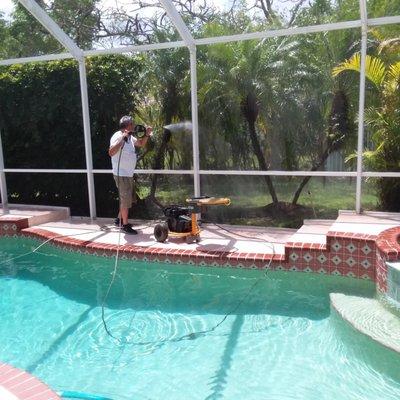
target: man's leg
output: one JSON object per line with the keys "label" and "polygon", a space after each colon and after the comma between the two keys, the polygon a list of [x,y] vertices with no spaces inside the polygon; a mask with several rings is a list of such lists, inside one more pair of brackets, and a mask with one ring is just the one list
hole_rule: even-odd
{"label": "man's leg", "polygon": [[122,218],[122,225],[127,225],[128,223],[128,219],[129,209],[121,206],[120,210],[119,217]]}
{"label": "man's leg", "polygon": [[128,219],[129,209],[132,204],[132,192],[133,178],[127,177],[122,177],[114,176],[115,181],[118,189],[120,206],[119,216],[123,231],[130,234],[137,234],[137,231],[133,229],[131,224],[128,223]]}

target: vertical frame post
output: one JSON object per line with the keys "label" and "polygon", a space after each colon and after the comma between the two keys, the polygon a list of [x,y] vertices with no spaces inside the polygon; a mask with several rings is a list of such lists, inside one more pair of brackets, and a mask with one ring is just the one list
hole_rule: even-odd
{"label": "vertical frame post", "polygon": [[81,96],[82,107],[83,123],[84,133],[85,151],[87,178],[89,202],[90,214],[91,219],[96,219],[96,210],[95,191],[93,169],[92,149],[91,140],[90,122],[89,111],[89,106],[87,84],[87,79],[85,61],[84,57],[78,58],[80,82]]}
{"label": "vertical frame post", "polygon": [[6,180],[4,170],[4,160],[2,143],[1,134],[1,130],[0,133],[0,183],[1,201],[3,209],[3,214],[9,214],[8,197],[7,188],[6,184]]}
{"label": "vertical frame post", "polygon": [[192,137],[193,159],[194,181],[194,193],[195,197],[199,197],[201,193],[200,182],[200,176],[199,172],[200,168],[199,163],[199,138],[198,115],[198,108],[197,85],[197,65],[196,46],[189,46],[190,60],[191,88],[191,103],[192,125]]}
{"label": "vertical frame post", "polygon": [[367,44],[367,28],[368,30],[367,11],[366,0],[360,0],[361,33],[361,47],[359,93],[358,131],[357,158],[356,197],[356,213],[359,214],[362,212],[361,198],[362,194],[362,182],[363,162],[364,140],[364,119],[365,97],[366,66]]}

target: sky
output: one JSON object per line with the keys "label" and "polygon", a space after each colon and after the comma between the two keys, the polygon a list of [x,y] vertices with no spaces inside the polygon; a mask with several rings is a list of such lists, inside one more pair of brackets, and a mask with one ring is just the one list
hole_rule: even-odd
{"label": "sky", "polygon": [[[12,12],[14,6],[12,0],[0,0],[0,11],[4,12],[6,17]],[[217,6],[223,9],[223,8],[227,8],[232,2],[232,0],[210,0],[210,2],[212,2]],[[121,5],[128,4],[129,4],[129,0],[103,0],[102,3],[106,6],[115,6],[116,1],[118,1]]]}
{"label": "sky", "polygon": [[0,11],[4,12],[6,15],[7,16],[9,15],[13,8],[13,4],[11,0],[0,0]]}

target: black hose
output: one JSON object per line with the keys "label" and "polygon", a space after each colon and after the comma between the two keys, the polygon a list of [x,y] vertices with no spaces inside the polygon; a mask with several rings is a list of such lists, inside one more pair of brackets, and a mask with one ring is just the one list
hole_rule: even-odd
{"label": "black hose", "polygon": [[105,318],[105,303],[107,299],[112,287],[115,280],[116,275],[118,267],[119,252],[120,246],[120,241],[122,222],[122,216],[120,213],[121,205],[121,201],[119,193],[120,193],[120,183],[119,176],[120,162],[122,154],[123,149],[125,145],[125,140],[121,147],[117,165],[117,179],[119,206],[119,224],[118,243],[113,272],[111,280],[104,297],[101,306],[101,313],[103,325],[106,332],[109,336],[121,343],[120,339],[114,336],[108,328]]}

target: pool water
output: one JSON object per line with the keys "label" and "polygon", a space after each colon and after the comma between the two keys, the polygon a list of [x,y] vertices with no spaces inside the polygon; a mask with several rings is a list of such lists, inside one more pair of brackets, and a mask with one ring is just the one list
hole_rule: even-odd
{"label": "pool water", "polygon": [[308,274],[229,269],[121,261],[104,310],[108,329],[117,340],[108,335],[103,327],[101,305],[112,276],[115,260],[64,252],[49,245],[41,247],[39,252],[4,263],[8,259],[25,253],[36,247],[40,242],[21,238],[0,238],[0,360],[26,370],[43,380],[55,390],[73,390],[107,396],[115,400],[168,399],[178,400],[217,399],[300,399],[383,400],[400,398],[400,356],[357,333],[330,311],[329,292],[339,292],[371,297],[375,294],[373,283],[356,279]]}

